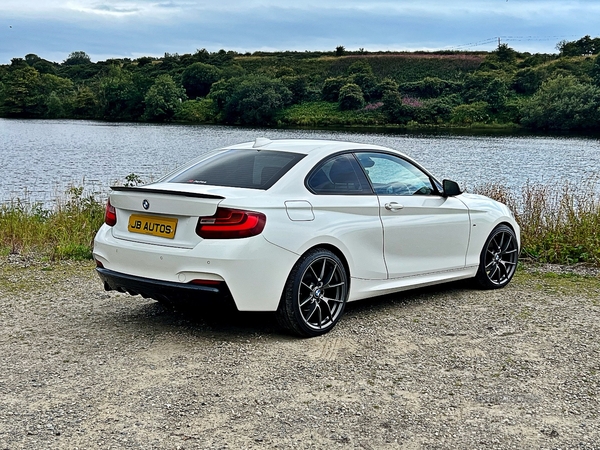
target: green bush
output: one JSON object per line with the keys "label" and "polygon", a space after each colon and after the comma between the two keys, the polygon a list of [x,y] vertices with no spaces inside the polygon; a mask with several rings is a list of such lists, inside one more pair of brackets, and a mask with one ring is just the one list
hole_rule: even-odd
{"label": "green bush", "polygon": [[279,77],[279,78],[287,89],[292,93],[292,103],[298,103],[306,99],[310,96],[307,79],[305,76],[287,75]]}
{"label": "green bush", "polygon": [[460,92],[463,88],[463,84],[459,82],[444,80],[437,77],[427,77],[422,80],[414,82],[402,83],[399,87],[399,89],[403,94],[426,99],[449,95]]}
{"label": "green bush", "polygon": [[210,99],[202,99],[198,100],[188,100],[183,102],[176,110],[173,119],[180,122],[201,123],[211,123],[215,121],[217,112],[214,102]]}
{"label": "green bush", "polygon": [[461,125],[471,125],[477,123],[487,123],[490,118],[488,112],[488,103],[481,101],[469,104],[465,104],[457,106],[452,110],[450,121],[454,124]]}
{"label": "green bush", "polygon": [[397,82],[390,78],[386,78],[377,84],[371,93],[371,99],[382,99],[386,94],[391,93],[398,93],[399,86]]}
{"label": "green bush", "polygon": [[337,102],[338,100],[340,91],[343,86],[348,83],[347,77],[331,77],[333,78],[328,78],[324,81],[322,89],[322,100],[333,102]]}
{"label": "green bush", "polygon": [[600,88],[588,83],[580,82],[575,76],[559,76],[543,83],[540,89],[531,98],[524,102],[521,110],[522,118],[521,123],[526,126],[532,128],[555,130],[581,130],[597,128],[600,121]]}
{"label": "green bush", "polygon": [[280,79],[274,79],[261,75],[256,75],[230,79],[226,81],[222,80],[214,84],[208,97],[213,99],[221,116],[225,122],[254,125],[266,125],[274,123],[277,113],[292,102],[293,94]]}
{"label": "green bush", "polygon": [[62,100],[59,97],[56,92],[52,91],[45,101],[47,110],[46,113],[46,118],[59,118],[66,117],[65,110]]}
{"label": "green bush", "polygon": [[279,113],[277,117],[278,123],[282,125],[306,127],[324,127],[333,126],[337,127],[352,126],[380,126],[387,123],[386,118],[380,108],[366,108],[358,110],[340,110],[337,103],[318,101],[313,101],[290,106]]}
{"label": "green bush", "polygon": [[389,121],[396,124],[405,125],[412,121],[415,121],[420,113],[423,105],[418,99],[402,97],[400,93],[388,91],[383,98],[383,105],[382,109]]}
{"label": "green bush", "polygon": [[348,75],[347,82],[355,84],[359,86],[365,98],[370,99],[374,90],[376,89],[377,84],[377,80],[370,65],[366,61],[362,60],[354,63],[348,68],[347,75]]}
{"label": "green bush", "polygon": [[546,67],[540,67],[532,68],[528,67],[517,71],[517,72],[513,81],[513,87],[516,92],[527,95],[531,95],[539,89],[541,85],[548,77],[548,73]]}
{"label": "green bush", "polygon": [[590,75],[595,86],[600,87],[600,54],[595,58],[594,63],[590,72]]}
{"label": "green bush", "polygon": [[365,102],[361,88],[356,84],[352,83],[348,83],[341,88],[338,99],[338,105],[341,110],[355,110],[364,107]]}
{"label": "green bush", "polygon": [[490,112],[497,112],[501,110],[509,97],[509,92],[507,82],[496,74],[491,72],[478,72],[467,77],[464,84],[464,88],[462,94],[466,103],[487,102]]}
{"label": "green bush", "polygon": [[440,125],[449,121],[451,117],[452,112],[459,102],[458,96],[454,96],[442,97],[423,101],[423,107],[416,109],[415,116],[416,121],[421,124],[425,124]]}
{"label": "green bush", "polygon": [[195,99],[199,97],[204,97],[208,94],[213,83],[219,80],[221,76],[221,70],[213,65],[198,62],[190,65],[182,72],[181,78],[181,82],[186,91],[187,96],[191,99]]}
{"label": "green bush", "polygon": [[144,119],[151,121],[169,121],[173,119],[176,110],[186,97],[184,89],[176,84],[170,75],[160,75],[147,93],[144,100],[145,106]]}
{"label": "green bush", "polygon": [[106,73],[97,80],[95,88],[97,92],[96,97],[98,106],[95,117],[103,119],[119,121],[124,120],[138,120],[144,111],[144,98],[145,92],[135,83],[133,74],[117,65],[112,65],[106,69]]}

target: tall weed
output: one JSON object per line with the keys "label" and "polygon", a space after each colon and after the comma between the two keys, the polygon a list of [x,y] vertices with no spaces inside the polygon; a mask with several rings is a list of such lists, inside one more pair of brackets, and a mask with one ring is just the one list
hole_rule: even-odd
{"label": "tall weed", "polygon": [[[555,186],[541,185],[528,182],[519,191],[511,190],[500,184],[488,184],[477,186],[471,191],[483,194],[505,203],[512,211],[521,227],[522,255],[541,262],[569,264],[583,262],[600,266],[600,180],[587,180],[577,184],[567,181]],[[103,222],[104,212],[103,202],[92,195],[86,195],[82,187],[71,187],[64,198],[56,200],[54,207],[49,209],[38,203],[31,203],[19,199],[0,205],[0,254],[36,252],[51,259],[90,259],[94,235]]]}
{"label": "tall weed", "polygon": [[53,259],[91,259],[91,250],[94,235],[103,222],[104,212],[103,202],[91,195],[85,195],[83,187],[70,187],[66,194],[66,198],[58,199],[53,208],[45,208],[39,203],[32,204],[21,199],[17,199],[0,206],[0,253],[29,253],[36,252]]}
{"label": "tall weed", "polygon": [[521,229],[523,255],[542,262],[568,264],[584,262],[600,266],[600,180],[589,179],[579,183],[567,181],[554,186],[536,184],[529,182],[518,192],[511,191],[499,184],[489,184],[476,187],[474,191],[503,202],[512,210]]}

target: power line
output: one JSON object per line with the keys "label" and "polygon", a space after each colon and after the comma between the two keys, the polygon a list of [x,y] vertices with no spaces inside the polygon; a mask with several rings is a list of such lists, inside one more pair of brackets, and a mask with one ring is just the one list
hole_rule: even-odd
{"label": "power line", "polygon": [[533,35],[527,36],[514,36],[511,35],[507,36],[497,36],[492,38],[488,38],[483,40],[464,44],[457,46],[452,46],[448,48],[459,49],[471,48],[486,45],[500,41],[519,42],[541,42],[554,40],[558,41],[563,40],[570,38],[576,37],[579,35],[557,36],[537,36]]}

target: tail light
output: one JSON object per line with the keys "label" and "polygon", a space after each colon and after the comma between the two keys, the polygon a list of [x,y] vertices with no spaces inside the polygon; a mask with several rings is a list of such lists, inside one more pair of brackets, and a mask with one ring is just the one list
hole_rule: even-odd
{"label": "tail light", "polygon": [[215,214],[209,217],[200,217],[196,229],[196,234],[204,239],[230,239],[251,237],[260,234],[264,229],[266,222],[266,216],[259,212],[240,210],[225,208],[218,208]]}
{"label": "tail light", "polygon": [[114,206],[112,206],[109,199],[107,202],[105,214],[105,223],[110,226],[112,226],[116,225],[117,221],[116,210]]}

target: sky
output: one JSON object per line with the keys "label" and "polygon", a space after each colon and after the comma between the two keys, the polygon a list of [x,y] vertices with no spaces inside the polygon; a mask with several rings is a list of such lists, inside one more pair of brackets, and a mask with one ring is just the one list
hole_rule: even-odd
{"label": "sky", "polygon": [[186,54],[204,48],[211,52],[222,49],[240,52],[269,51],[332,51],[340,45],[349,50],[385,51],[492,50],[501,42],[520,52],[543,53],[557,53],[556,44],[562,40],[573,41],[586,35],[600,37],[600,0],[394,0],[68,0],[0,0],[0,64],[9,64],[12,58],[22,58],[30,52],[53,62],[63,62],[73,51],[85,51],[94,62],[113,58],[136,58],[144,56],[162,56],[166,53]]}

